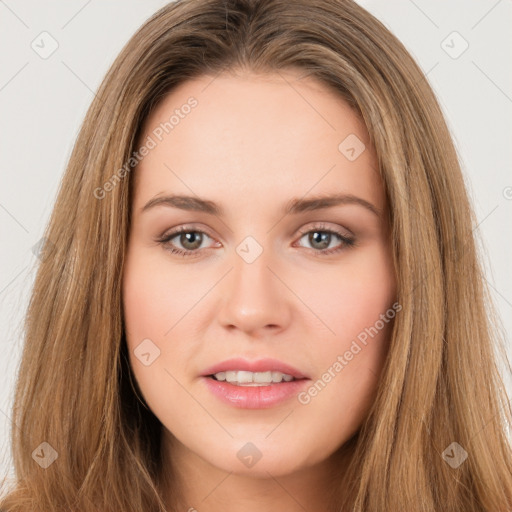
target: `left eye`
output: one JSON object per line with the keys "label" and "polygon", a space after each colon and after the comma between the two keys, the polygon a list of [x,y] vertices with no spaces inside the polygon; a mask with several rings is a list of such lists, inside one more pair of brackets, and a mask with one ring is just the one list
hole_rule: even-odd
{"label": "left eye", "polygon": [[[312,250],[318,255],[323,255],[337,252],[354,245],[355,240],[336,231],[322,228],[315,228],[302,232],[299,241],[306,237],[311,247],[306,249]],[[160,243],[171,253],[183,256],[191,255],[199,252],[198,249],[201,249],[205,238],[212,238],[202,231],[196,230],[189,230],[182,228],[156,240]],[[334,237],[339,239],[341,243],[334,247],[329,248]],[[175,246],[171,241],[177,237],[183,249]]]}
{"label": "left eye", "polygon": [[[348,238],[344,236],[339,233],[329,230],[325,230],[313,229],[303,235],[300,239],[307,237],[308,243],[313,247],[311,248],[317,250],[324,252],[334,252],[332,248],[328,249],[335,237],[342,241],[342,245],[352,246],[353,240]],[[339,250],[341,249],[335,247],[334,250]]]}

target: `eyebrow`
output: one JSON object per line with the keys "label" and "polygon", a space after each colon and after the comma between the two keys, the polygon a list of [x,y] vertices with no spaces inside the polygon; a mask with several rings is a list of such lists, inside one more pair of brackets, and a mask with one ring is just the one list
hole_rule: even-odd
{"label": "eyebrow", "polygon": [[[283,209],[283,214],[296,214],[328,208],[340,205],[348,205],[352,204],[361,206],[368,210],[380,218],[383,213],[371,203],[362,198],[349,194],[335,194],[333,195],[321,195],[306,199],[302,198],[294,198],[287,203]],[[148,201],[141,209],[141,213],[157,206],[164,206],[178,208],[184,210],[202,212],[217,216],[224,216],[224,210],[221,206],[210,200],[203,199],[198,197],[182,195],[167,195],[155,197]]]}

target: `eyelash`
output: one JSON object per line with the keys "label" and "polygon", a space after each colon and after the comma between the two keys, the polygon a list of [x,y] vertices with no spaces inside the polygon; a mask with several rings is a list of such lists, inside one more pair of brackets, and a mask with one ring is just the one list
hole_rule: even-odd
{"label": "eyelash", "polygon": [[[342,243],[341,247],[321,250],[309,249],[313,252],[314,256],[321,257],[333,254],[352,247],[356,244],[355,238],[344,236],[341,232],[327,228],[322,224],[306,230],[299,231],[300,235],[299,241],[304,235],[314,232],[328,233],[338,236]],[[199,251],[199,249],[193,250],[188,250],[178,249],[174,247],[166,247],[170,240],[183,233],[201,233],[211,238],[206,232],[185,226],[181,226],[169,234],[164,234],[155,241],[163,245],[166,250],[173,254],[184,257],[191,255],[196,255]]]}

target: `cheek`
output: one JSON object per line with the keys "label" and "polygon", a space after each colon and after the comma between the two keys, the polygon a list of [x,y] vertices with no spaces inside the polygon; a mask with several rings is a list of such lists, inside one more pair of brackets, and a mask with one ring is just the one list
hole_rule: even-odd
{"label": "cheek", "polygon": [[354,252],[349,255],[338,265],[331,267],[328,272],[316,274],[305,282],[304,296],[308,297],[308,305],[328,330],[322,337],[326,340],[326,347],[331,346],[341,350],[348,343],[366,329],[372,327],[392,305],[396,294],[395,279],[391,256],[384,246],[376,245],[371,250]]}
{"label": "cheek", "polygon": [[143,248],[132,247],[126,259],[123,280],[123,305],[126,336],[130,364],[141,393],[149,407],[165,425],[172,424],[175,409],[181,410],[187,405],[187,399],[180,387],[172,377],[174,370],[172,362],[184,347],[173,342],[173,352],[169,351],[169,341],[173,333],[172,327],[184,313],[183,308],[187,301],[187,292],[190,288],[190,281],[182,271],[174,270],[161,259],[151,258],[151,254],[147,254]]}
{"label": "cheek", "polygon": [[391,257],[383,248],[378,247],[373,251],[359,254],[351,260],[347,258],[344,265],[337,266],[328,276],[316,277],[316,287],[311,287],[308,304],[315,304],[317,314],[329,328],[309,348],[314,357],[314,367],[321,369],[315,380],[299,400],[312,416],[321,415],[323,411],[328,410],[329,419],[324,419],[323,427],[336,437],[342,431],[346,434],[355,433],[372,404],[378,383],[379,375],[387,353],[390,334],[398,308],[393,307],[395,296],[395,281]]}
{"label": "cheek", "polygon": [[162,343],[167,339],[166,335],[176,323],[186,312],[185,305],[194,303],[200,290],[194,287],[189,275],[178,266],[173,267],[165,262],[165,258],[152,259],[144,257],[144,251],[134,248],[126,262],[123,281],[123,300],[125,324],[129,339],[135,340],[149,338]]}

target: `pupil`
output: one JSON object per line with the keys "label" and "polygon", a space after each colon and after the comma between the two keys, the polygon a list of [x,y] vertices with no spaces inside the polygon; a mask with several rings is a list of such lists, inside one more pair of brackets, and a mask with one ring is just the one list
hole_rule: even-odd
{"label": "pupil", "polygon": [[[180,241],[185,249],[190,250],[197,249],[201,244],[201,234],[196,232],[190,232],[188,233],[182,233]],[[190,245],[187,244],[192,244]]]}
{"label": "pupil", "polygon": [[[330,242],[330,238],[331,234],[326,232],[312,232],[309,236],[310,242],[313,247],[320,249],[324,249],[328,247]],[[315,247],[315,245],[317,242],[321,245]]]}
{"label": "pupil", "polygon": [[[184,247],[188,250],[192,250],[200,247],[202,240],[202,234],[195,232],[190,232],[181,234],[181,239],[180,241]],[[328,247],[330,242],[330,238],[331,234],[326,232],[313,232],[309,234],[309,240],[312,246],[319,249],[324,249]]]}

